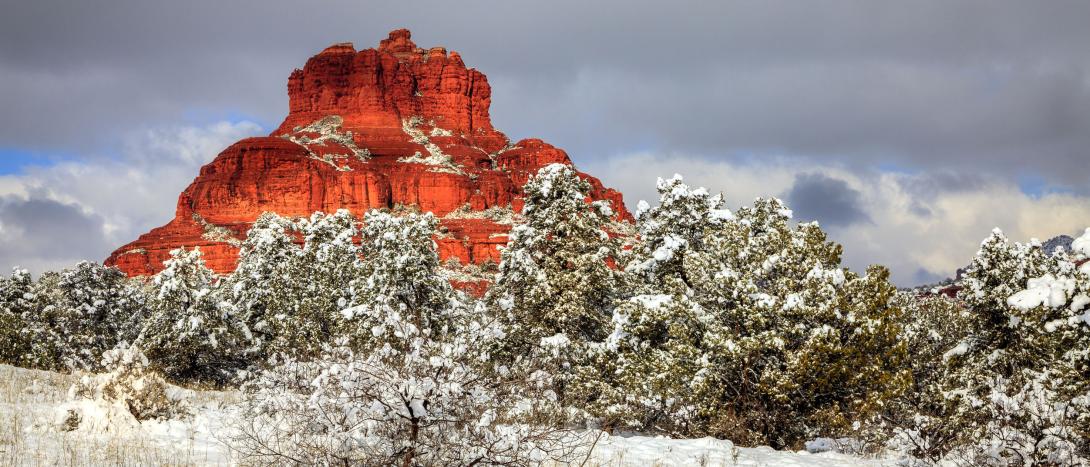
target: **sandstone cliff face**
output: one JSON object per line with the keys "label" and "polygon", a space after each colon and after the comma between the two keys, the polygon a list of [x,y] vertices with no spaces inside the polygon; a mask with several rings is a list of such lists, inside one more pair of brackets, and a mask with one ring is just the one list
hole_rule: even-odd
{"label": "sandstone cliff face", "polygon": [[[335,44],[309,59],[303,69],[292,72],[288,84],[290,112],[281,125],[267,137],[248,138],[231,145],[201,170],[192,184],[180,195],[175,218],[116,251],[105,261],[132,275],[149,275],[160,271],[172,248],[200,246],[209,267],[222,274],[234,270],[240,242],[253,221],[265,211],[287,216],[307,216],[316,211],[332,212],[343,207],[360,216],[371,208],[430,211],[442,219],[436,239],[441,258],[475,266],[499,261],[498,246],[506,243],[513,213],[521,211],[521,186],[541,167],[550,163],[572,163],[565,152],[535,138],[512,143],[492,126],[489,116],[491,90],[484,74],[466,67],[458,54],[441,48],[421,49],[412,42],[408,30],[396,30],[375,49],[356,51],[351,44]],[[619,221],[631,220],[620,194],[585,174],[593,187],[592,198],[610,200]],[[471,275],[451,280],[468,288],[479,287]]]}

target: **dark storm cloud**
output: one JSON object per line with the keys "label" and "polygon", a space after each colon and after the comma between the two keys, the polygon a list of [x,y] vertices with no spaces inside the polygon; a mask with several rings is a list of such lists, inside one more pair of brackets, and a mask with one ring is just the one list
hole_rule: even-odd
{"label": "dark storm cloud", "polygon": [[35,272],[68,266],[80,260],[100,260],[111,249],[103,234],[103,219],[99,216],[85,214],[79,207],[46,199],[31,198],[27,199],[8,196],[0,198],[0,265],[7,267],[15,265],[26,267]]}
{"label": "dark storm cloud", "polygon": [[785,196],[785,200],[794,212],[796,219],[803,221],[817,220],[823,227],[843,227],[859,222],[869,220],[861,205],[861,193],[847,185],[845,181],[817,173],[804,173],[796,176],[793,186]]}
{"label": "dark storm cloud", "polygon": [[1039,173],[1055,184],[1076,185],[1088,181],[1090,107],[1090,2],[907,2],[899,5],[861,1],[799,2],[333,2],[135,2],[23,2],[6,7],[0,26],[0,102],[4,115],[0,142],[12,147],[76,150],[107,144],[119,130],[144,122],[173,122],[195,115],[247,115],[269,126],[280,120],[286,107],[284,84],[288,72],[329,43],[351,39],[360,47],[373,46],[390,28],[409,27],[420,46],[446,45],[492,77],[494,121],[514,137],[541,136],[569,150],[578,161],[635,149],[680,151],[715,158],[774,153],[868,165],[889,162],[920,169],[972,169],[1001,174]]}
{"label": "dark storm cloud", "polygon": [[913,276],[913,280],[912,284],[936,284],[954,275],[955,274],[949,274],[945,275],[941,274],[937,274],[922,268],[919,268]]}
{"label": "dark storm cloud", "polygon": [[935,170],[904,177],[898,181],[904,192],[910,196],[907,207],[910,213],[923,217],[931,217],[934,213],[931,203],[939,196],[951,193],[963,193],[982,189],[995,180],[971,171],[967,172],[956,172],[948,170]]}
{"label": "dark storm cloud", "polygon": [[[0,263],[61,263],[105,255],[101,231],[113,247],[166,220],[176,195],[202,165],[233,140],[275,127],[287,110],[285,83],[290,71],[330,43],[352,40],[358,48],[373,47],[393,28],[408,27],[419,46],[447,46],[489,76],[493,89],[492,114],[495,125],[514,139],[539,136],[567,150],[575,161],[611,185],[625,187],[630,202],[649,195],[654,176],[681,172],[742,200],[772,192],[799,194],[790,202],[800,217],[816,217],[828,226],[850,225],[855,266],[883,259],[906,281],[954,268],[963,263],[943,258],[971,254],[993,225],[1045,238],[1069,230],[1090,211],[1090,130],[1090,1],[1043,2],[923,0],[908,2],[671,1],[438,2],[322,1],[317,2],[192,0],[188,2],[8,0],[0,11],[0,154],[58,154],[64,161],[34,159],[43,166],[0,176],[0,194],[41,191],[49,196],[30,196],[57,224],[39,237],[18,224],[45,230],[15,198],[4,200]],[[1002,186],[1032,192],[1006,213],[985,201],[1008,195]],[[1044,193],[1073,193],[1060,210]],[[1027,214],[1052,208],[1057,214],[1045,222]],[[964,201],[982,205],[975,211],[961,205]],[[645,192],[628,190],[638,179]]]}

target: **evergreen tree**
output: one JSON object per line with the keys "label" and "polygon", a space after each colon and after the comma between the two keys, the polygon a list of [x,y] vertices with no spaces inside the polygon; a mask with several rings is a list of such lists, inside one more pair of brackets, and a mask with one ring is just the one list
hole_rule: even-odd
{"label": "evergreen tree", "polygon": [[888,445],[922,464],[928,465],[940,462],[949,452],[962,442],[964,427],[955,415],[957,403],[944,395],[955,388],[951,385],[956,366],[950,364],[951,351],[965,340],[970,322],[970,315],[960,302],[944,295],[918,296],[914,290],[898,293],[896,302],[904,311],[901,341],[907,343],[907,352],[911,357],[905,364],[912,374],[912,384],[902,396],[890,401],[878,420],[868,425],[879,439],[890,437]]}
{"label": "evergreen tree", "polygon": [[63,336],[56,332],[56,323],[62,320],[63,309],[59,285],[61,273],[54,271],[48,271],[41,274],[35,282],[28,274],[24,275],[20,274],[20,287],[28,287],[30,291],[24,294],[22,300],[18,302],[18,308],[22,310],[22,334],[27,345],[27,351],[23,359],[23,364],[31,368],[50,370],[66,370],[64,363],[66,355],[70,354],[70,350],[65,348]]}
{"label": "evergreen tree", "polygon": [[277,316],[286,315],[291,309],[298,283],[307,280],[296,271],[300,249],[294,242],[292,235],[295,225],[291,220],[283,218],[274,213],[264,213],[253,224],[241,246],[238,263],[235,271],[224,279],[224,293],[228,295],[226,302],[238,319],[239,328],[248,344],[246,351],[254,360],[263,361],[270,353],[289,351],[278,338],[279,329]]}
{"label": "evergreen tree", "polygon": [[137,341],[155,368],[174,380],[197,381],[219,384],[229,381],[236,376],[235,372],[248,366],[241,356],[246,343],[236,319],[226,307],[221,307],[218,298],[220,291],[215,285],[216,275],[205,266],[198,247],[188,251],[183,248],[171,252],[172,257],[165,262],[165,269],[154,277],[158,292],[152,303],[152,313]]}
{"label": "evergreen tree", "polygon": [[90,262],[81,262],[72,269],[62,272],[59,284],[64,309],[55,323],[54,332],[64,341],[63,348],[69,349],[68,354],[63,357],[67,366],[74,368],[101,370],[102,353],[115,347],[120,341],[132,337],[125,334],[130,328],[127,324],[142,321],[145,306],[144,297],[120,270]]}
{"label": "evergreen tree", "polygon": [[28,359],[31,346],[30,336],[25,325],[25,319],[31,317],[35,299],[32,278],[27,270],[16,267],[12,272],[11,277],[0,277],[0,362],[17,365],[26,364]]}
{"label": "evergreen tree", "polygon": [[948,414],[959,426],[962,435],[957,445],[946,456],[977,464],[1000,465],[1073,465],[1090,462],[1090,415],[1090,396],[1087,351],[1090,346],[1090,331],[1084,310],[1090,302],[1090,268],[1076,266],[1090,253],[1082,248],[1090,242],[1090,234],[1075,241],[1073,256],[1065,252],[1045,253],[1038,242],[1011,244],[998,229],[982,245],[964,277],[959,298],[964,302],[969,316],[966,337],[944,355],[951,371],[942,400],[951,406]]}
{"label": "evergreen tree", "polygon": [[341,319],[340,311],[347,306],[352,295],[351,283],[360,273],[360,251],[353,241],[359,235],[358,220],[347,211],[342,209],[332,214],[314,213],[310,218],[297,221],[296,228],[304,241],[301,251],[296,257],[288,279],[294,282],[293,292],[289,298],[290,308],[287,312],[276,316],[274,321],[281,344],[277,347],[291,349],[301,355],[312,355],[319,351],[323,343],[333,342]]}
{"label": "evergreen tree", "polygon": [[101,355],[132,335],[128,334],[132,324],[142,320],[145,305],[144,296],[138,285],[130,280],[116,268],[108,268],[97,263],[81,262],[73,268],[57,273],[45,273],[36,284],[31,285],[29,275],[21,274],[12,280],[12,286],[20,288],[30,286],[31,292],[25,292],[17,307],[23,309],[22,317],[25,339],[30,342],[27,364],[42,369],[100,370]]}
{"label": "evergreen tree", "polygon": [[[239,263],[235,272],[227,278],[225,287],[230,290],[230,304],[242,325],[255,359],[260,360],[273,355],[286,353],[301,357],[317,356],[324,343],[331,342],[338,330],[341,309],[347,306],[351,293],[350,283],[359,273],[359,249],[352,243],[358,234],[357,221],[346,209],[330,215],[315,213],[308,219],[293,220],[280,217],[274,213],[266,213],[255,222],[241,248]],[[301,246],[295,242],[297,238],[303,241]]]}
{"label": "evergreen tree", "polygon": [[359,349],[373,349],[389,345],[404,351],[404,343],[423,333],[449,332],[449,314],[456,308],[462,306],[451,286],[439,273],[440,262],[432,236],[438,221],[430,213],[396,216],[378,211],[370,211],[365,215],[361,238],[360,251],[362,258],[356,279],[351,282],[352,295],[348,306],[341,311],[344,324],[343,334],[349,336],[353,346]]}
{"label": "evergreen tree", "polygon": [[1057,272],[1058,263],[1043,251],[1038,244],[1011,244],[997,228],[982,244],[964,276],[960,297],[972,314],[970,336],[964,344],[969,357],[982,356],[982,352],[968,352],[974,349],[989,351],[1003,349],[1002,359],[983,365],[1007,378],[1021,369],[1031,366],[1045,353],[1051,353],[1048,343],[1050,339],[1043,327],[1035,325],[1049,320],[1044,314],[1048,308],[1021,309],[1010,306],[1007,299],[1026,286],[1028,280]]}
{"label": "evergreen tree", "polygon": [[[524,222],[512,229],[508,245],[503,249],[498,273],[486,299],[504,326],[505,338],[495,355],[498,368],[529,374],[538,371],[553,375],[558,396],[562,401],[579,406],[596,397],[595,379],[599,371],[594,361],[599,356],[600,344],[608,333],[611,311],[619,285],[619,273],[610,266],[618,259],[619,242],[606,231],[612,212],[606,201],[587,202],[590,185],[568,165],[552,164],[541,169],[525,186]],[[580,381],[588,384],[572,384]]]}
{"label": "evergreen tree", "polygon": [[604,359],[606,370],[601,373],[614,375],[609,396],[596,401],[591,410],[611,423],[630,428],[659,430],[671,433],[686,433],[699,416],[696,405],[714,389],[714,380],[703,377],[713,370],[710,361],[702,359],[707,333],[714,332],[715,317],[693,299],[693,283],[684,260],[709,247],[705,242],[706,231],[720,228],[734,216],[725,207],[721,196],[710,194],[702,188],[691,189],[683,183],[680,174],[668,180],[659,179],[660,205],[654,209],[641,200],[636,214],[639,239],[628,258],[626,287],[633,295],[619,304],[613,314],[613,331],[608,340],[609,358]]}
{"label": "evergreen tree", "polygon": [[361,237],[362,260],[359,276],[352,283],[352,303],[343,310],[345,336],[326,346],[317,359],[299,360],[289,356],[248,384],[246,411],[235,437],[243,457],[262,463],[283,463],[365,465],[518,465],[549,460],[568,460],[563,434],[551,423],[525,424],[527,418],[541,423],[542,405],[551,405],[534,398],[535,391],[479,372],[480,363],[489,356],[480,350],[503,332],[486,315],[468,305],[463,294],[454,291],[439,273],[440,264],[432,236],[436,222],[432,214],[397,216],[373,210],[366,215]]}
{"label": "evergreen tree", "polygon": [[640,278],[634,288],[637,294],[617,307],[609,346],[615,354],[614,392],[597,404],[595,411],[613,422],[633,429],[658,430],[689,436],[713,435],[748,444],[795,445],[815,435],[843,434],[905,388],[909,377],[902,367],[905,349],[897,340],[899,311],[891,302],[895,292],[884,269],[874,266],[863,277],[839,268],[841,247],[828,241],[816,223],[790,224],[791,212],[777,199],[762,199],[732,215],[723,208],[721,198],[687,186],[677,177],[659,183],[661,202],[655,209],[641,204],[639,227],[641,238],[625,268]]}

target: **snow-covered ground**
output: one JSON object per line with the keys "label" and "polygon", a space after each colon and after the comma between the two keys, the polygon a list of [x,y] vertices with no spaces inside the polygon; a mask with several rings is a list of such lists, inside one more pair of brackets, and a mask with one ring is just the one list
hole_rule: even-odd
{"label": "snow-covered ground", "polygon": [[731,442],[712,438],[692,439],[672,439],[657,437],[635,436],[627,437],[603,435],[592,451],[588,465],[608,466],[764,466],[807,467],[811,466],[830,467],[842,466],[847,467],[877,466],[896,465],[892,460],[863,459],[830,452],[814,454],[803,451],[799,452],[777,451],[768,447],[748,448],[735,447]]}
{"label": "snow-covered ground", "polygon": [[[186,420],[136,422],[127,412],[90,401],[71,403],[68,389],[79,379],[75,376],[0,365],[0,465],[229,465],[237,463],[230,449],[221,439],[225,438],[224,418],[239,396],[233,392],[175,390],[183,392],[191,408],[192,416]],[[728,441],[707,438],[686,440],[639,436],[612,436],[603,433],[589,437],[596,440],[585,466],[849,466],[871,466],[894,465],[892,460],[862,459],[841,454],[776,451],[769,448],[738,448]],[[61,431],[67,408],[79,408],[84,417],[75,431]]]}
{"label": "snow-covered ground", "polygon": [[86,402],[77,403],[84,414],[83,426],[73,431],[62,431],[57,426],[64,420],[65,407],[69,402],[69,389],[79,378],[75,376],[0,365],[0,465],[223,465],[231,462],[230,450],[216,438],[225,408],[237,399],[237,394],[209,391],[187,391],[194,414],[191,420],[149,421],[138,423],[128,414]]}

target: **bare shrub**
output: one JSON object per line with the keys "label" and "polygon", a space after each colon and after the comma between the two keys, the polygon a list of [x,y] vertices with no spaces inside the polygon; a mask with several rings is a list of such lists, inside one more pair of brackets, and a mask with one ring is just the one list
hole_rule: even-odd
{"label": "bare shrub", "polygon": [[466,353],[466,345],[430,347],[419,339],[414,349],[403,354],[388,347],[363,356],[344,346],[328,347],[321,358],[312,362],[285,361],[263,374],[247,387],[248,396],[232,446],[248,463],[273,465],[282,463],[360,465],[522,465],[575,460],[581,438],[544,419],[547,402],[511,397],[514,391],[457,360]]}

